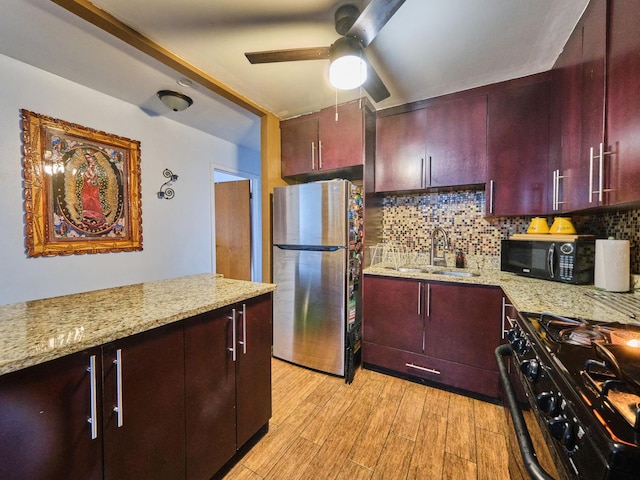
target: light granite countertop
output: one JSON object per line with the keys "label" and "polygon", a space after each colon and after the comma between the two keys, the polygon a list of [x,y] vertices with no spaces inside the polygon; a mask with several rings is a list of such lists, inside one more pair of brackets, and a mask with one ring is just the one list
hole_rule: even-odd
{"label": "light granite countertop", "polygon": [[0,374],[4,374],[106,343],[258,296],[276,290],[274,284],[225,279],[215,274],[196,275],[82,293],[0,306]]}
{"label": "light granite countertop", "polygon": [[[575,317],[602,321],[627,323],[640,321],[640,319],[634,320],[619,311],[615,310],[588,296],[586,292],[598,292],[593,285],[572,285],[556,282],[529,278],[510,273],[492,269],[459,269],[443,267],[429,267],[430,270],[455,270],[473,272],[479,275],[471,277],[462,277],[444,276],[440,274],[400,272],[382,264],[378,264],[364,269],[364,275],[374,275],[418,279],[443,282],[494,286],[502,288],[508,298],[518,311],[537,313],[547,312],[562,316]],[[640,301],[640,294],[635,290],[633,293],[620,293],[611,295],[634,296]]]}

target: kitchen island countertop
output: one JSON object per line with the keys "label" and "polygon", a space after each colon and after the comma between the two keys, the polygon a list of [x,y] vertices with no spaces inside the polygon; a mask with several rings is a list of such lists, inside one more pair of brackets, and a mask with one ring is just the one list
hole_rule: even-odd
{"label": "kitchen island countertop", "polygon": [[201,274],[75,294],[0,306],[0,374],[4,374],[100,345],[252,298],[275,290],[275,284],[226,279],[214,274]]}
{"label": "kitchen island countertop", "polygon": [[[383,264],[378,264],[363,270],[364,275],[376,275],[444,282],[494,286],[500,287],[518,311],[538,313],[549,312],[557,315],[612,322],[628,323],[634,320],[588,296],[586,292],[594,292],[598,290],[592,285],[572,285],[551,281],[529,278],[510,273],[492,269],[475,270],[471,269],[460,269],[440,267],[430,267],[435,270],[458,270],[462,272],[469,272],[478,273],[478,276],[466,277],[445,276],[441,274],[402,272],[387,267]],[[619,295],[640,297],[638,292],[613,294]]]}

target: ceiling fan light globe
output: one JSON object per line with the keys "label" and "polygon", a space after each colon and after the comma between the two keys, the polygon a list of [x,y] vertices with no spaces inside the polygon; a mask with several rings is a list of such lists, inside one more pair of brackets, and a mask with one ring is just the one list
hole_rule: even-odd
{"label": "ceiling fan light globe", "polygon": [[366,81],[367,75],[367,67],[365,62],[360,56],[354,55],[345,55],[331,61],[329,71],[329,79],[332,86],[337,89],[344,90],[348,90],[360,87]]}

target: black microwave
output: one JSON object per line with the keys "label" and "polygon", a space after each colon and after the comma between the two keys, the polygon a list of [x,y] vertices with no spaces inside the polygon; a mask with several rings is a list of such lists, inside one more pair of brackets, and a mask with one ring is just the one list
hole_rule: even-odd
{"label": "black microwave", "polygon": [[575,240],[567,241],[550,239],[546,240],[506,239],[501,241],[501,270],[530,277],[573,284],[592,284],[594,277],[595,247],[595,239],[591,237],[584,238],[576,237]]}

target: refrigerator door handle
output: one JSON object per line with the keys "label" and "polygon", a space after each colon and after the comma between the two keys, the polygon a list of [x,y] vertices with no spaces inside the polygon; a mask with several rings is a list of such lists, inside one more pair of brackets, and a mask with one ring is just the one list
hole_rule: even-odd
{"label": "refrigerator door handle", "polygon": [[295,245],[273,245],[282,250],[290,250],[294,251],[298,250],[303,251],[321,251],[334,252],[344,247],[337,246],[317,246]]}

